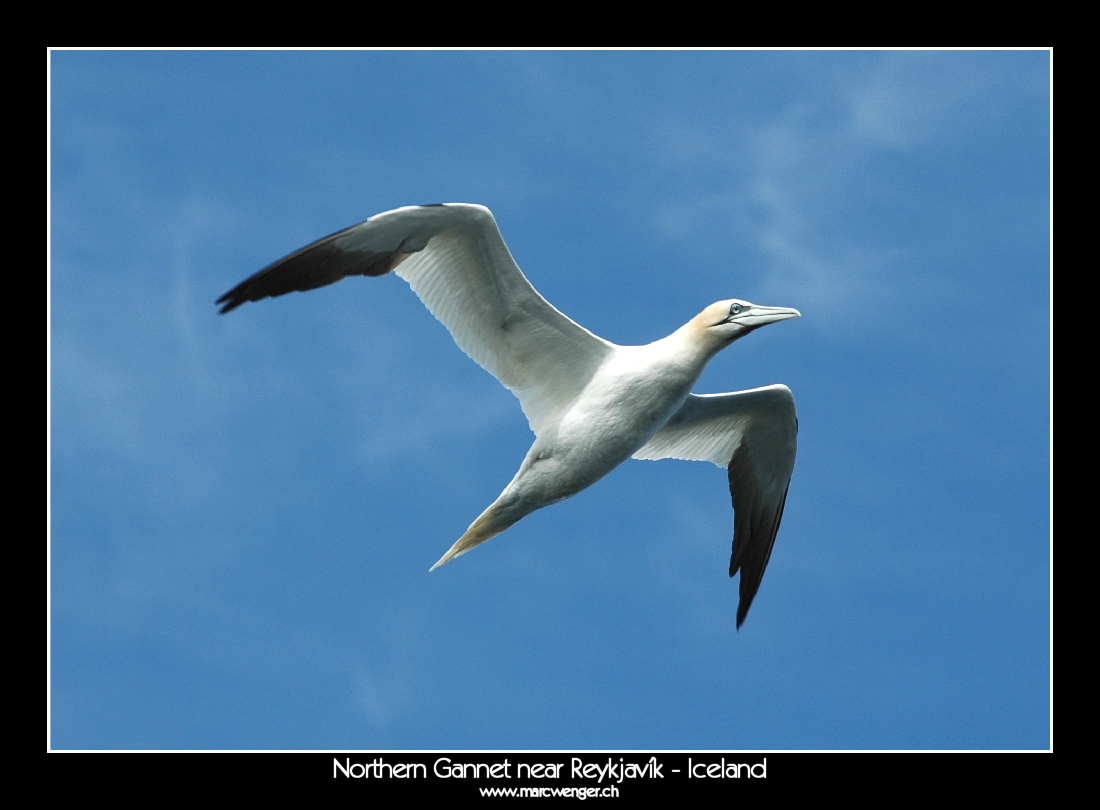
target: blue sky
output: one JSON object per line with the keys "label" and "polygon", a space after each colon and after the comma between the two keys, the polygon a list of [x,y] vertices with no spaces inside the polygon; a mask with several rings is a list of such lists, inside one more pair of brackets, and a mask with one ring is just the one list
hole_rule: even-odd
{"label": "blue sky", "polygon": [[[51,53],[51,744],[60,748],[1045,748],[1049,745],[1050,531],[1049,55],[1038,52],[377,53],[57,52]],[[645,343],[666,335],[712,301],[732,297],[800,309],[804,317],[761,329],[714,359],[696,390],[713,393],[781,382],[793,388],[800,417],[799,453],[780,534],[763,584],[741,632],[735,632],[736,582],[727,578],[732,519],[724,472],[707,463],[631,461],[576,498],[533,514],[501,536],[429,575],[428,569],[511,478],[532,439],[516,400],[463,353],[399,278],[358,279],[217,314],[213,299],[259,268],[318,237],[400,204],[472,201],[490,206],[519,265],[546,298],[579,323],[615,343]]]}

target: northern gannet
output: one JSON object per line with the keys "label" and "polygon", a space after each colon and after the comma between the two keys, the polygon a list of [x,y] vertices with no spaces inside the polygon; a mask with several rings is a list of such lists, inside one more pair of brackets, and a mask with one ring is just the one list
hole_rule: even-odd
{"label": "northern gannet", "polygon": [[532,286],[512,258],[490,210],[477,204],[452,203],[404,207],[382,213],[314,242],[260,270],[216,300],[224,314],[247,302],[327,285],[351,275],[381,276],[395,270],[450,332],[460,348],[516,395],[536,438],[512,481],[430,570],[491,539],[533,511],[578,494],[629,458],[706,460],[726,469],[735,517],[729,576],[741,571],[737,627],[743,623],[771,555],[795,461],[797,421],[793,394],[784,384],[738,392],[698,395],[690,392],[709,360],[719,351],[760,326],[801,315],[796,309],[760,306],[736,298],[713,303],[671,335],[644,346],[619,346],[596,336],[554,308]]}

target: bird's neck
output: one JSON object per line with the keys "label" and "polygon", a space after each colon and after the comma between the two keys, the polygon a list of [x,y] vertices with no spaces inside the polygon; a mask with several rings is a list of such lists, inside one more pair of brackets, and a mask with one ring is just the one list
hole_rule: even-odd
{"label": "bird's neck", "polygon": [[737,337],[731,337],[728,333],[723,334],[712,328],[705,312],[695,317],[670,336],[679,340],[694,360],[704,365],[720,351],[730,345]]}

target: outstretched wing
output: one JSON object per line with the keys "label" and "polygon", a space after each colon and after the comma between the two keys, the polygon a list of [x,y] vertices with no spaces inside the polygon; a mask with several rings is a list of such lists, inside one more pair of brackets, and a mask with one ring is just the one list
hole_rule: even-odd
{"label": "outstretched wing", "polygon": [[517,396],[535,435],[580,393],[613,347],[556,310],[531,286],[514,261],[489,210],[483,206],[459,203],[401,208],[380,214],[305,247],[261,270],[218,299],[223,314],[248,301],[321,287],[352,275],[382,276],[392,271],[407,281],[432,314],[448,328],[459,347]]}
{"label": "outstretched wing", "polygon": [[760,584],[776,538],[794,465],[797,445],[797,419],[793,395],[785,385],[775,385],[741,392],[699,396],[691,394],[683,405],[634,457],[640,459],[672,458],[709,461],[728,470],[729,487],[735,514],[733,543],[729,571],[730,577],[741,571],[737,627],[741,626]]}

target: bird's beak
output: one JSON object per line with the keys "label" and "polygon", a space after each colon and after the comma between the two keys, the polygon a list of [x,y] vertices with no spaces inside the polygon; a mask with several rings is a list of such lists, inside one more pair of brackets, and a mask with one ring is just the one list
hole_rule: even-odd
{"label": "bird's beak", "polygon": [[738,314],[729,316],[725,322],[735,323],[751,329],[757,328],[770,323],[793,318],[800,317],[800,313],[797,309],[781,307],[773,307],[753,305]]}

